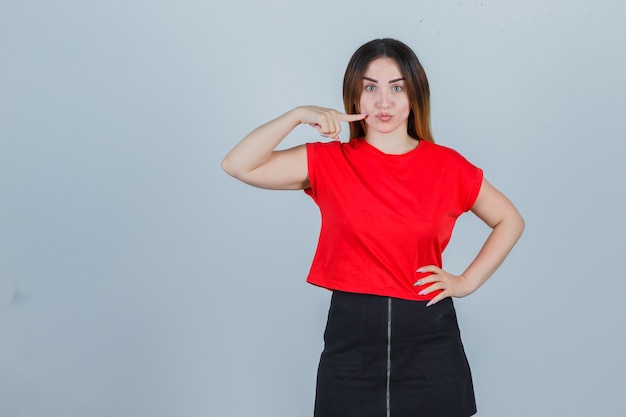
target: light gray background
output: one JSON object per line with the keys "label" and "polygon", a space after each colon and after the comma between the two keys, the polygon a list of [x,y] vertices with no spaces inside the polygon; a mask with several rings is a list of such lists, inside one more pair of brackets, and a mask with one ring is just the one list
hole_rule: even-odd
{"label": "light gray background", "polygon": [[[419,54],[431,80],[434,131],[437,142],[455,148],[486,171],[486,176],[515,202],[527,221],[526,233],[502,268],[480,291],[456,304],[475,380],[480,416],[626,416],[624,308],[626,135],[623,112],[626,107],[625,1],[292,1],[245,2],[116,0],[105,1],[0,1],[0,415],[4,417],[219,416],[312,416],[315,376],[330,293],[304,283],[320,227],[318,209],[303,192],[277,192],[252,189],[226,176],[219,166],[222,157],[247,131],[297,105],[312,104],[341,108],[340,88],[345,64],[356,47],[375,37],[391,36],[405,41]],[[460,220],[445,260],[450,272],[462,272],[487,234],[487,228],[469,214]],[[310,127],[298,128],[284,146],[320,139]]]}

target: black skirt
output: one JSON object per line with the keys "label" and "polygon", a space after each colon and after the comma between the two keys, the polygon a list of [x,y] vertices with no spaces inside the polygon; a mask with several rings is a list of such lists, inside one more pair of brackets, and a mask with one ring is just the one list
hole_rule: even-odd
{"label": "black skirt", "polygon": [[467,417],[477,413],[471,374],[462,344],[452,299],[447,298],[428,308],[425,302],[335,291],[332,296],[327,325],[324,335],[325,346],[319,363],[314,417]]}

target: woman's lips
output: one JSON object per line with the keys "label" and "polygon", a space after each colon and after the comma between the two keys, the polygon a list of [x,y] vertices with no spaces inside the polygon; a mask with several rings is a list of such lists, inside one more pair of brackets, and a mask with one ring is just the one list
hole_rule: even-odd
{"label": "woman's lips", "polygon": [[392,117],[393,116],[387,113],[378,113],[377,115],[376,113],[376,118],[382,121],[389,121]]}

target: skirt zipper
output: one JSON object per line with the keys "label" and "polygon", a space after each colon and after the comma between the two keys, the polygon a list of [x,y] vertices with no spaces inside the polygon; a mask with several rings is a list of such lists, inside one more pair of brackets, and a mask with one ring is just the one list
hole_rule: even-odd
{"label": "skirt zipper", "polygon": [[390,387],[391,365],[391,325],[392,305],[392,301],[390,297],[388,299],[388,309],[387,332],[387,336],[388,340],[387,347],[387,370],[386,393],[386,416],[390,417]]}

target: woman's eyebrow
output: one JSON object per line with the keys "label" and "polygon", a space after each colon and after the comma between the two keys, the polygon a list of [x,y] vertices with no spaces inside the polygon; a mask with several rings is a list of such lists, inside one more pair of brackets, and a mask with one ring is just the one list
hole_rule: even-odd
{"label": "woman's eyebrow", "polygon": [[[389,84],[400,81],[404,81],[406,79],[403,77],[395,79],[389,81]],[[374,78],[367,77],[363,77],[363,80],[367,80],[376,83],[378,83],[378,80],[372,79]]]}

